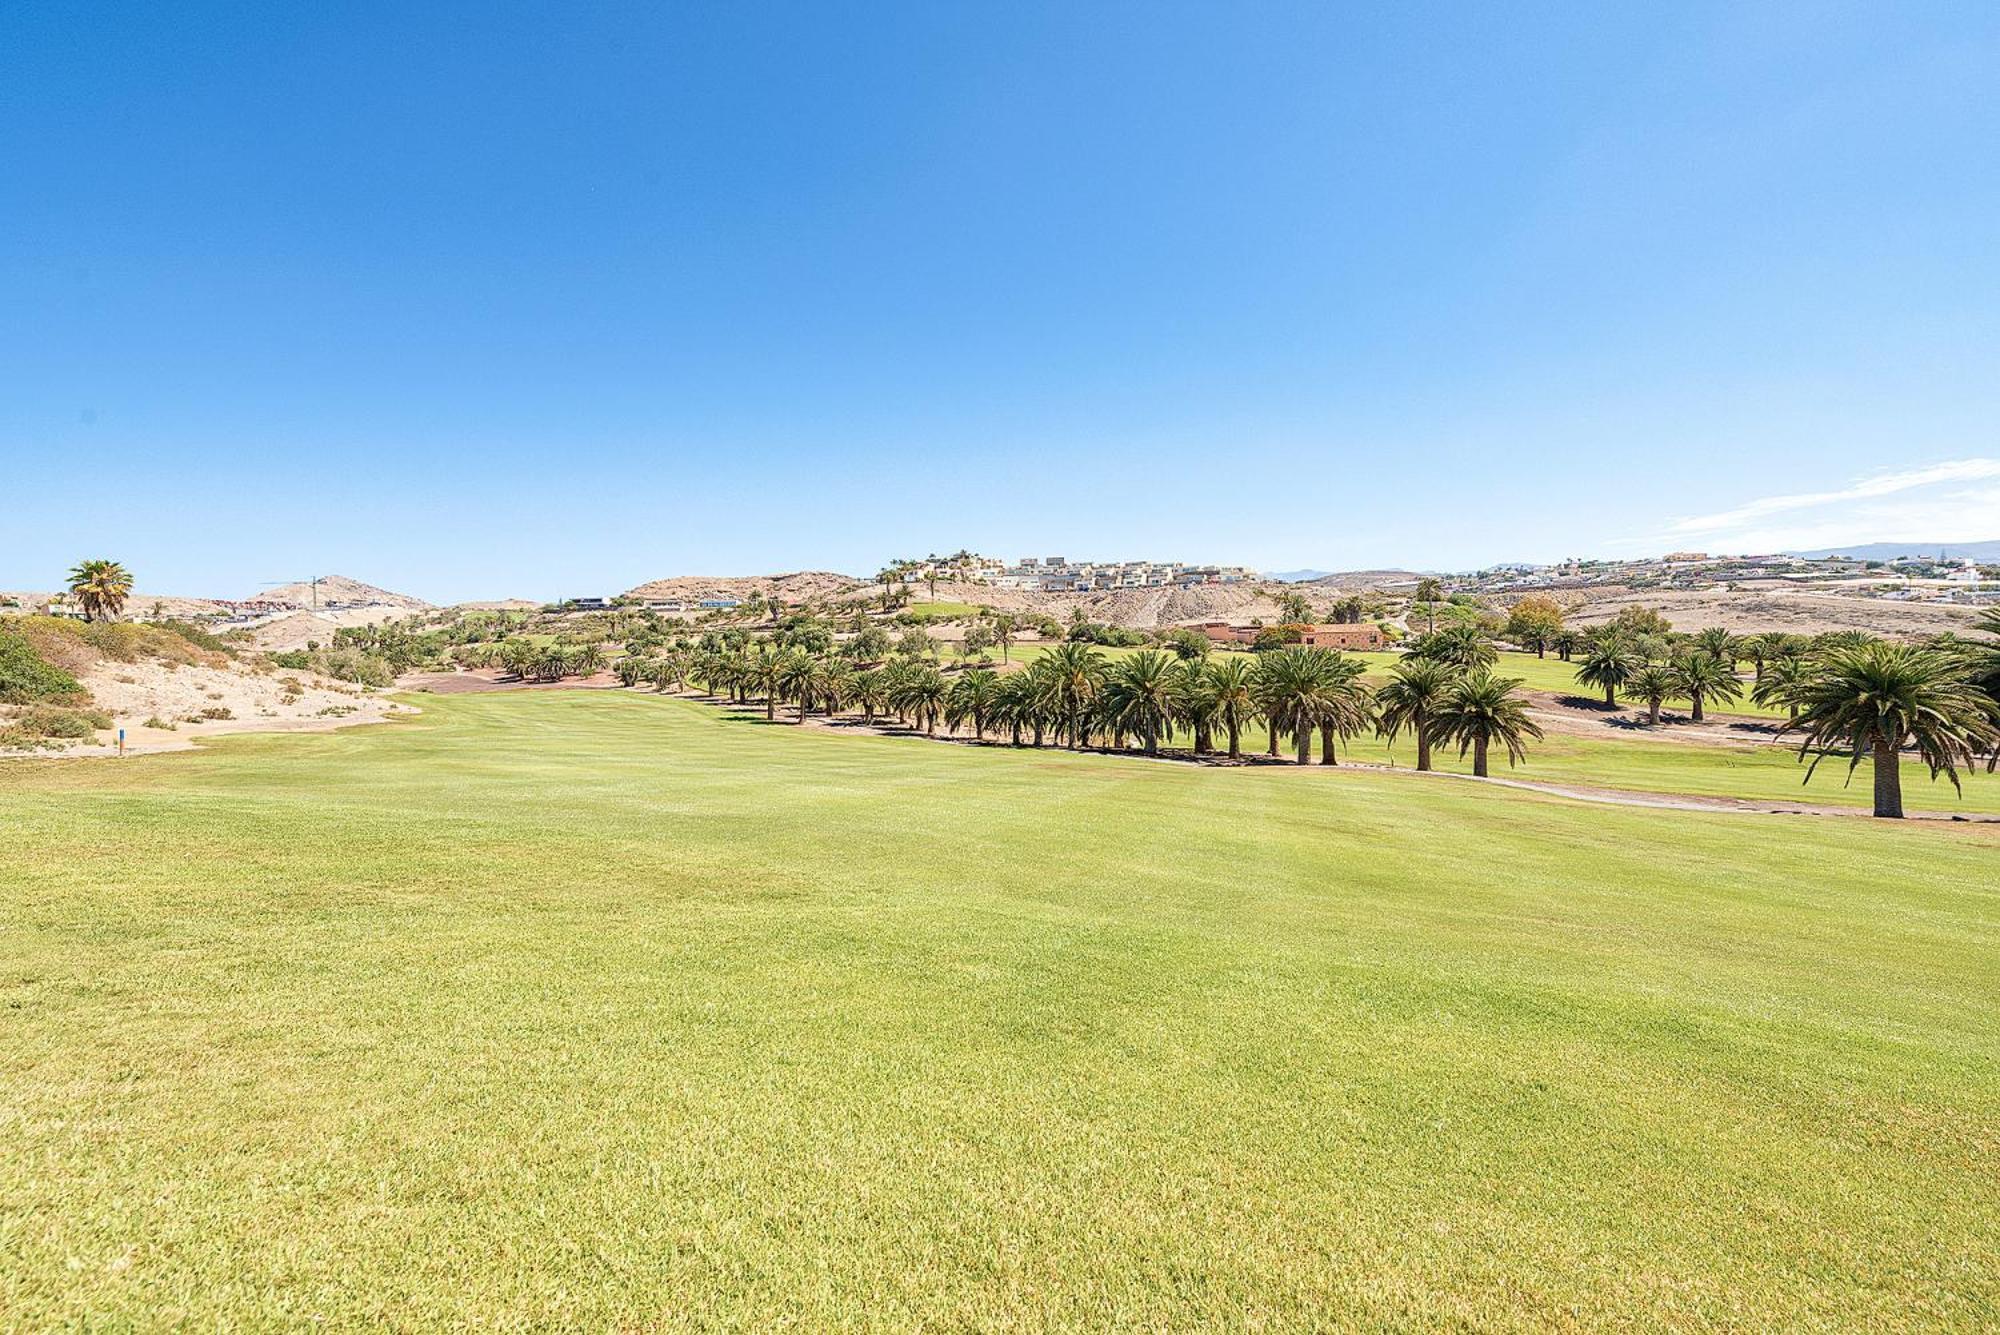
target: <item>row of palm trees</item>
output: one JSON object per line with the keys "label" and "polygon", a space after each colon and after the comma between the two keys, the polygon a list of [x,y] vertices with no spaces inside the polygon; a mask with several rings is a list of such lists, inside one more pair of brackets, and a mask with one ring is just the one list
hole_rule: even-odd
{"label": "row of palm trees", "polygon": [[463,646],[453,655],[463,666],[497,668],[524,681],[537,682],[556,682],[572,676],[589,676],[606,669],[608,657],[603,647],[597,643],[578,644],[561,641],[542,642],[527,635],[492,642]]}
{"label": "row of palm trees", "polygon": [[[1574,646],[1577,680],[1603,691],[1606,705],[1615,706],[1620,692],[1647,705],[1650,722],[1657,724],[1665,700],[1686,699],[1694,722],[1704,722],[1706,705],[1743,699],[1746,684],[1737,676],[1737,664],[1748,658],[1757,668],[1747,693],[1755,704],[1786,709],[1785,731],[1799,735],[1801,760],[1811,758],[1807,779],[1826,758],[1844,755],[1851,775],[1865,759],[1872,764],[1876,816],[1902,816],[1901,757],[1913,751],[1935,779],[1945,777],[1959,790],[1961,769],[1972,769],[1983,756],[1990,771],[2000,759],[2000,644],[1991,640],[1902,645],[1851,633],[1812,638],[1788,635],[1737,637],[1722,629],[1707,629],[1689,637],[1636,636],[1607,627]],[[1975,628],[2000,638],[2000,610],[1986,612]]]}
{"label": "row of palm trees", "polygon": [[1289,739],[1296,764],[1311,764],[1316,743],[1321,764],[1337,764],[1340,750],[1360,736],[1378,733],[1392,742],[1407,733],[1415,742],[1418,769],[1429,770],[1436,747],[1456,745],[1483,777],[1493,749],[1517,764],[1541,731],[1527,715],[1518,680],[1425,657],[1407,657],[1379,690],[1363,680],[1366,664],[1329,649],[1292,646],[1252,656],[1187,659],[1152,648],[1115,660],[1085,641],[1058,644],[1021,671],[1002,673],[979,667],[948,675],[922,658],[898,657],[873,666],[763,644],[733,651],[682,651],[623,660],[616,669],[626,684],[684,691],[692,681],[709,694],[746,705],[761,700],[768,721],[789,705],[796,720],[854,712],[867,724],[888,717],[932,736],[940,729],[1024,745],[1099,746],[1156,756],[1183,736],[1194,754],[1242,759],[1245,735],[1263,724],[1270,757]]}

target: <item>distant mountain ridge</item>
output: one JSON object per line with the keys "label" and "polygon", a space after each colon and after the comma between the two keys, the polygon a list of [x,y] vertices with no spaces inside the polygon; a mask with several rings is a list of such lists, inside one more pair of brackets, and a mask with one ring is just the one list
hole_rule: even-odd
{"label": "distant mountain ridge", "polygon": [[1942,542],[1916,543],[1880,542],[1784,553],[1801,559],[1822,559],[1834,556],[1844,556],[1859,560],[1891,560],[1904,556],[1952,559],[1968,559],[1981,562],[2000,561],[2000,539],[1955,543]]}
{"label": "distant mountain ridge", "polygon": [[1301,569],[1297,570],[1272,572],[1266,577],[1274,581],[1288,583],[1306,582],[1324,578],[1334,572],[1314,569]]}

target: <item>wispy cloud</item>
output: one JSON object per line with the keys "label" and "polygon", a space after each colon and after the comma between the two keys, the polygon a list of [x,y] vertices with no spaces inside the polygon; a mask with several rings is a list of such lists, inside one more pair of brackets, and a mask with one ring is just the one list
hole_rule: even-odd
{"label": "wispy cloud", "polygon": [[1669,535],[1692,536],[1741,530],[1755,522],[1791,512],[1826,509],[1915,490],[2000,477],[2000,459],[1973,458],[1862,478],[1842,490],[1766,497],[1726,511],[1676,520],[1665,530]]}
{"label": "wispy cloud", "polygon": [[1675,519],[1653,535],[1616,544],[1627,551],[1659,551],[1688,545],[1728,553],[1752,553],[1856,545],[1872,542],[1964,542],[2000,538],[2000,486],[1975,484],[2000,480],[2000,458],[1972,458],[1865,476],[1837,490],[1770,496],[1714,513]]}

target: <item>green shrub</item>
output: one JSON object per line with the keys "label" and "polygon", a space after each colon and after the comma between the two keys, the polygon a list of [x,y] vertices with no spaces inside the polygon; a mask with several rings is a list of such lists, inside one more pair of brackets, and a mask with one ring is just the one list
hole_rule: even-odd
{"label": "green shrub", "polygon": [[15,726],[29,735],[42,738],[83,739],[91,737],[96,730],[109,727],[113,724],[109,716],[94,710],[64,708],[50,705],[36,705],[22,712]]}
{"label": "green shrub", "polygon": [[25,636],[0,626],[0,703],[22,704],[40,701],[75,702],[87,698],[80,683],[68,672],[49,663]]}
{"label": "green shrub", "polygon": [[203,709],[193,716],[194,721],[219,721],[234,719],[233,712],[226,706],[211,706]]}

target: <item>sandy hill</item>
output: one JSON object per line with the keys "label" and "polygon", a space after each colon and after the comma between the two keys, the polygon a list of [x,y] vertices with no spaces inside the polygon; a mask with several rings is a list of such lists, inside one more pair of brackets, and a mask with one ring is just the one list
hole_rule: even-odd
{"label": "sandy hill", "polygon": [[656,579],[627,590],[624,596],[642,599],[668,599],[698,597],[711,592],[728,594],[740,598],[754,592],[766,598],[775,597],[793,603],[844,595],[867,587],[863,581],[846,575],[823,571],[808,571],[764,576],[684,576]]}
{"label": "sandy hill", "polygon": [[[362,604],[420,610],[429,609],[432,605],[418,598],[389,591],[342,576],[326,576],[319,579],[316,602],[323,607],[331,603]],[[293,602],[310,607],[316,598],[311,584],[303,581],[262,590],[250,597],[273,601]]]}
{"label": "sandy hill", "polygon": [[[225,610],[221,603],[208,599],[135,592],[128,598],[124,614],[126,618],[151,618],[156,615],[166,617],[199,617],[215,614]],[[0,591],[0,611],[40,612],[61,595],[53,591]]]}

